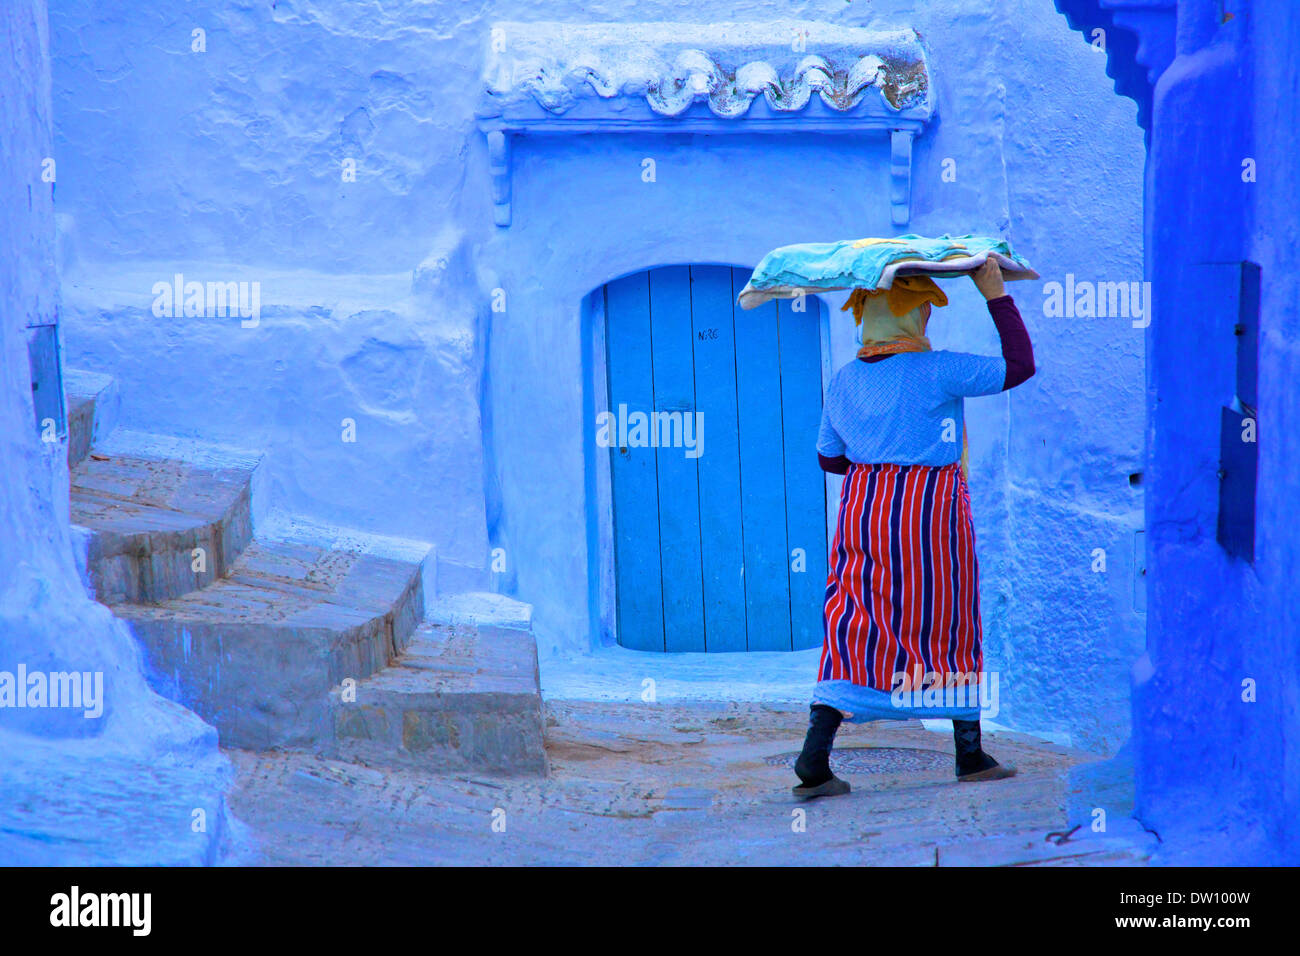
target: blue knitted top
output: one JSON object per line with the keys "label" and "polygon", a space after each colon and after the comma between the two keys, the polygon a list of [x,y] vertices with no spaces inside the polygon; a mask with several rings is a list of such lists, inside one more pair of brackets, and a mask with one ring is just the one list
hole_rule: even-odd
{"label": "blue knitted top", "polygon": [[855,359],[837,371],[832,378],[825,397],[817,451],[826,457],[846,456],[851,462],[944,465],[959,461],[961,454],[964,414],[963,397],[993,394],[1002,391],[1007,370],[1005,358],[947,351],[902,352],[875,363]]}

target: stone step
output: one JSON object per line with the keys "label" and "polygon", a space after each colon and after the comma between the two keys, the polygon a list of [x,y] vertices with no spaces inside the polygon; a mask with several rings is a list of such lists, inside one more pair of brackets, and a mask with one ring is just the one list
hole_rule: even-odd
{"label": "stone step", "polygon": [[71,470],[70,518],[73,524],[82,527],[84,573],[97,600],[109,605],[166,601],[211,584],[228,570],[252,537],[251,483],[256,461],[201,464],[177,459],[146,456],[133,449],[126,452],[95,449]]}
{"label": "stone step", "polygon": [[361,680],[389,664],[408,643],[423,614],[421,562],[395,559],[339,547],[257,539],[249,544],[222,579],[190,594],[161,603],[117,605],[114,612],[130,621],[145,650],[156,690],[188,706],[217,728],[223,746],[262,750],[280,747],[314,749],[330,737],[330,689],[345,679]]}
{"label": "stone step", "polygon": [[120,409],[120,396],[114,379],[106,374],[65,368],[63,376],[67,405],[68,427],[67,459],[70,468],[74,468],[86,458],[92,446],[106,438],[116,425]]}
{"label": "stone step", "polygon": [[448,625],[495,626],[510,629],[532,630],[532,605],[500,594],[484,592],[465,592],[440,596],[430,609],[428,619],[431,623]]}
{"label": "stone step", "polygon": [[547,774],[535,639],[528,631],[492,626],[424,624],[416,632],[409,647],[395,664],[351,687],[338,686],[331,693],[334,732],[330,756],[371,765],[436,770],[484,770],[507,774]]}

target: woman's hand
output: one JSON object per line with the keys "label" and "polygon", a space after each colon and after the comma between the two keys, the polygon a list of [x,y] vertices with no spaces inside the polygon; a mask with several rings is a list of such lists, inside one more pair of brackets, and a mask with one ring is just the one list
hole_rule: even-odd
{"label": "woman's hand", "polygon": [[1006,295],[1001,269],[997,261],[990,256],[982,266],[970,274],[973,281],[986,300],[992,300]]}

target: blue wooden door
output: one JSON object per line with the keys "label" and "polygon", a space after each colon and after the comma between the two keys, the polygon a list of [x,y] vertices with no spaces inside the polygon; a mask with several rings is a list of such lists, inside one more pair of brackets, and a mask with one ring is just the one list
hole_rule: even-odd
{"label": "blue wooden door", "polygon": [[803,311],[786,302],[746,312],[734,304],[749,272],[716,266],[676,266],[625,277],[606,286],[606,339],[618,640],[624,647],[661,651],[791,650],[817,646],[821,640],[822,598],[826,580],[825,484],[814,451],[821,407],[820,303],[809,299]]}

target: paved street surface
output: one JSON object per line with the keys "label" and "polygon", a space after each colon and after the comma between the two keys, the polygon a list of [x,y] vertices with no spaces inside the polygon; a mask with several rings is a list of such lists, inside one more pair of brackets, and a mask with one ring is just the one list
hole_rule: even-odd
{"label": "paved street surface", "polygon": [[302,754],[231,752],[238,774],[230,804],[244,834],[231,862],[276,865],[949,865],[1143,865],[1154,840],[1129,820],[1113,819],[1105,835],[1083,828],[1064,840],[1067,795],[1069,767],[1093,757],[1011,733],[985,734],[985,748],[1001,762],[1015,764],[1021,773],[1008,781],[958,785],[953,777],[951,735],[927,731],[914,721],[845,726],[837,740],[837,768],[854,786],[851,795],[799,804],[790,794],[793,755],[802,742],[806,707],[729,702],[664,704],[553,701],[544,705],[550,773],[546,778],[381,769]]}

